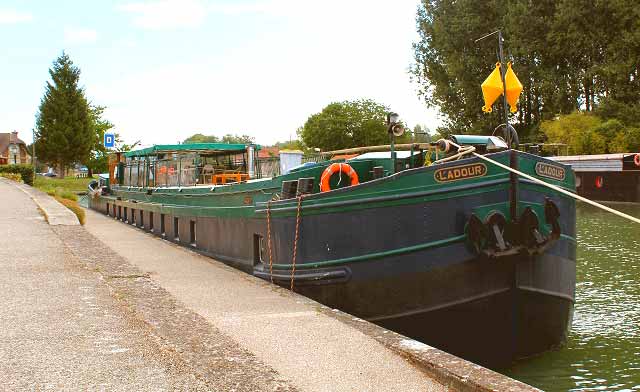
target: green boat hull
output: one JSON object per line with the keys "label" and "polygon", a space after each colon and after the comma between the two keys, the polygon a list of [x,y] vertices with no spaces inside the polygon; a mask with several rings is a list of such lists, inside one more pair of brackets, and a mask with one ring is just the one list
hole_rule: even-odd
{"label": "green boat hull", "polygon": [[[374,162],[356,162],[352,164],[364,180],[363,184],[306,196],[302,199],[274,200],[283,180],[314,177],[316,187],[325,164],[269,180],[211,188],[156,189],[113,187],[111,195],[92,198],[91,207],[172,241],[191,248],[267,280],[295,290],[326,305],[334,307],[480,363],[496,366],[558,346],[565,340],[573,308],[575,288],[575,203],[571,198],[521,178],[516,180],[501,168],[472,158],[445,164],[413,169],[379,179],[366,178]],[[573,173],[560,165],[526,153],[507,151],[490,156],[507,165],[512,153],[522,171],[569,190],[575,190]],[[563,179],[547,176],[563,170]],[[539,170],[552,164],[557,170]]]}

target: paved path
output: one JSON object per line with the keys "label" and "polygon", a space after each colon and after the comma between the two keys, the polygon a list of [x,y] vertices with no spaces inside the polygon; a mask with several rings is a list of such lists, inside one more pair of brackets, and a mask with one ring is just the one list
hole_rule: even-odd
{"label": "paved path", "polygon": [[[221,334],[196,315],[173,301],[170,295],[147,279],[139,278],[118,260],[98,266],[89,257],[78,257],[79,252],[63,242],[71,234],[85,246],[101,245],[80,226],[49,226],[30,197],[13,185],[0,180],[0,304],[0,390],[118,390],[141,391],[182,390],[294,390],[293,385],[227,337]],[[132,310],[129,300],[135,294],[158,300],[151,305],[151,313],[158,317],[157,325],[167,322],[176,324],[163,327],[164,336],[137,312]],[[137,292],[127,294],[124,288],[141,283],[154,294]],[[194,359],[193,351],[184,346],[196,347],[201,361]],[[82,248],[90,254],[94,249]]]}
{"label": "paved path", "polygon": [[13,185],[0,180],[0,300],[3,305],[0,309],[0,390],[111,390],[356,391],[439,391],[445,389],[403,358],[387,349],[372,338],[320,311],[311,302],[211,260],[90,211],[86,228],[75,225],[49,226],[29,196]]}
{"label": "paved path", "polygon": [[218,262],[153,236],[138,229],[92,211],[88,211],[86,229],[116,251],[120,256],[147,273],[176,298],[240,344],[293,383],[298,389],[306,391],[434,391],[445,390],[442,386],[427,377],[405,359],[392,352],[370,337],[344,323],[317,310],[318,305],[282,289],[275,288],[268,283]]}
{"label": "paved path", "polygon": [[45,218],[50,225],[64,225],[71,226],[80,224],[76,215],[70,210],[58,202],[52,197],[45,193],[37,189],[25,184],[12,183],[5,179],[0,179],[2,181],[9,185],[13,185],[18,188],[30,197],[43,213]]}

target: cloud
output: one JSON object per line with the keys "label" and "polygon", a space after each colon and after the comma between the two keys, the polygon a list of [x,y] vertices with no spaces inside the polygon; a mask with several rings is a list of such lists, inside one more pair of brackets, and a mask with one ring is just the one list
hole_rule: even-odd
{"label": "cloud", "polygon": [[64,40],[65,44],[70,45],[93,44],[97,39],[97,32],[92,29],[77,28],[69,27],[64,27]]}
{"label": "cloud", "polygon": [[166,29],[191,28],[201,26],[205,19],[207,14],[207,7],[201,0],[160,0],[159,1],[127,3],[118,7],[120,10],[134,15],[133,22],[136,26],[147,29],[157,30]]}
{"label": "cloud", "polygon": [[387,0],[331,0],[315,1],[293,0],[250,0],[246,1],[234,0],[214,1],[207,3],[207,10],[212,13],[227,15],[242,15],[251,14],[263,16],[286,18],[298,17],[305,18],[311,18],[322,22],[322,26],[326,29],[331,25],[335,19],[352,18],[359,18],[366,17],[371,11],[375,13],[387,10],[386,14],[394,13],[391,7],[400,8],[407,5],[411,5],[413,13],[416,7],[413,0],[403,0],[396,2],[391,6]]}
{"label": "cloud", "polygon": [[10,9],[0,9],[0,25],[5,24],[15,24],[24,22],[28,22],[34,19],[31,13],[22,12]]}
{"label": "cloud", "polygon": [[[296,137],[296,129],[305,123],[309,115],[318,112],[330,102],[370,97],[397,112],[408,125],[425,124],[432,130],[440,124],[435,110],[426,108],[415,92],[417,86],[410,81],[407,69],[413,58],[412,42],[415,38],[415,11],[418,0],[403,0],[391,7],[379,0],[326,0],[312,3],[296,0],[272,0],[239,2],[230,1],[205,4],[200,23],[213,25],[213,21],[222,20],[228,22],[230,36],[243,31],[242,37],[229,37],[231,45],[221,45],[217,39],[208,39],[192,57],[181,59],[169,59],[161,64],[133,68],[113,75],[99,84],[88,87],[88,94],[107,107],[105,116],[117,126],[117,131],[128,142],[142,140],[144,144],[161,143],[174,143],[198,132],[209,134],[245,133],[256,137],[257,143],[268,144]],[[199,37],[214,34],[204,24],[201,29],[184,33]]]}

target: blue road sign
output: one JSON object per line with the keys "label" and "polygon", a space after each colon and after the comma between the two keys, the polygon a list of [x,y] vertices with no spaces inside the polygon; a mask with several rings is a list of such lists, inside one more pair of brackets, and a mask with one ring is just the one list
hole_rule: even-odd
{"label": "blue road sign", "polygon": [[106,133],[104,135],[104,146],[107,148],[111,148],[115,147],[115,136],[114,134]]}

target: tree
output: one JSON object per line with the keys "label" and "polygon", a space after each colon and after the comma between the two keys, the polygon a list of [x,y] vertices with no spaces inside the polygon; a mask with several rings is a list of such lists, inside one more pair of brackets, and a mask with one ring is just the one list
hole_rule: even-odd
{"label": "tree", "polygon": [[52,67],[49,71],[52,81],[47,81],[44,96],[41,101],[36,119],[35,137],[36,149],[39,158],[45,162],[58,168],[60,177],[64,177],[65,170],[72,164],[88,161],[92,148],[95,144],[95,137],[89,105],[85,97],[83,88],[79,87],[80,69],[74,65],[67,54],[63,52],[61,56],[55,60]]}
{"label": "tree", "polygon": [[250,144],[254,143],[254,137],[247,135],[241,135],[227,134],[221,137],[213,135],[205,135],[201,133],[196,133],[183,141],[184,144],[197,143],[219,143],[242,144]]}
{"label": "tree", "polygon": [[216,136],[212,135],[208,136],[201,133],[196,133],[183,141],[184,144],[201,143],[214,143],[219,142],[219,138]]}
{"label": "tree", "polygon": [[135,142],[131,144],[127,144],[116,138],[116,145],[114,149],[114,151],[119,152],[126,152],[134,150],[135,148],[141,144],[141,140],[135,141]]}
{"label": "tree", "polygon": [[108,153],[105,151],[96,150],[98,151],[92,151],[89,158],[84,164],[87,168],[88,172],[88,176],[91,177],[97,172],[98,173],[106,172],[108,169]]}
{"label": "tree", "polygon": [[600,102],[596,108],[595,113],[605,121],[597,131],[608,135],[608,151],[612,153],[623,152],[636,152],[640,151],[640,102],[632,103],[625,103],[612,98],[608,98]]}
{"label": "tree", "polygon": [[[107,120],[102,118],[105,107],[90,105],[90,113],[91,123],[95,136],[91,152],[88,158],[84,163],[88,170],[88,175],[92,176],[94,172],[104,172],[108,170],[108,152],[104,144],[104,136],[107,131],[113,128],[113,124]],[[116,142],[119,142],[119,135],[115,134]]]}
{"label": "tree", "polygon": [[238,135],[226,134],[221,138],[221,142],[223,143],[238,144],[250,144],[254,143],[255,138],[251,136],[247,135]]}
{"label": "tree", "polygon": [[483,115],[480,109],[482,105],[482,96],[480,85],[485,77],[490,73],[495,62],[495,45],[484,44],[480,45],[474,44],[474,40],[486,34],[488,26],[499,26],[501,17],[496,1],[484,2],[480,8],[476,1],[464,0],[454,2],[423,0],[418,11],[417,21],[420,41],[414,43],[415,57],[415,66],[412,71],[413,76],[422,86],[420,93],[428,107],[438,107],[446,116],[444,130],[437,130],[441,133],[487,132],[491,124],[497,124],[500,119],[500,110],[494,110],[492,114]]}
{"label": "tree", "polygon": [[541,124],[541,129],[550,143],[562,143],[568,145],[572,154],[587,154],[604,153],[606,148],[607,142],[606,138],[595,130],[602,125],[602,120],[593,114],[581,113],[577,111],[568,115],[561,116],[553,120],[545,121]]}
{"label": "tree", "polygon": [[504,32],[506,61],[513,61],[513,67],[524,87],[517,114],[513,115],[512,121],[521,135],[521,140],[536,139],[540,123],[577,110],[594,111],[602,101],[609,99],[628,105],[640,103],[640,20],[637,16],[637,2],[630,0],[599,1],[586,3],[580,0],[520,0],[483,2],[481,7],[475,0],[422,0],[417,16],[419,41],[414,44],[415,62],[412,74],[422,86],[421,93],[427,105],[438,107],[447,117],[444,129],[439,129],[440,133],[488,133],[503,120],[501,102],[490,115],[482,113],[480,109],[483,104],[480,86],[497,61],[495,36],[479,42],[475,40],[499,28]]}
{"label": "tree", "polygon": [[[326,151],[361,146],[388,144],[389,140],[386,123],[386,118],[389,108],[370,99],[363,99],[359,100],[329,103],[321,112],[311,115],[302,128],[298,129],[298,135],[306,146],[313,148],[319,148]],[[403,141],[407,138],[403,136]]]}
{"label": "tree", "polygon": [[279,142],[275,143],[274,147],[278,147],[279,150],[297,150],[306,151],[307,149],[303,142],[297,139],[293,139],[293,140],[283,142]]}
{"label": "tree", "polygon": [[548,142],[568,144],[571,154],[594,154],[631,152],[640,151],[640,125],[626,125],[616,119],[603,120],[595,114],[576,111],[574,113],[557,117],[556,119],[542,122],[541,129]]}
{"label": "tree", "polygon": [[432,137],[429,131],[429,128],[425,125],[416,124],[413,129],[414,136],[413,139],[414,142],[425,143],[431,142],[432,141]]}
{"label": "tree", "polygon": [[626,103],[610,98],[604,98],[597,106],[595,112],[598,116],[604,120],[616,119],[626,126],[640,126],[640,98],[638,101]]}
{"label": "tree", "polygon": [[625,128],[617,133],[612,139],[608,146],[609,152],[613,153],[636,152],[640,152],[640,128],[633,128]]}

